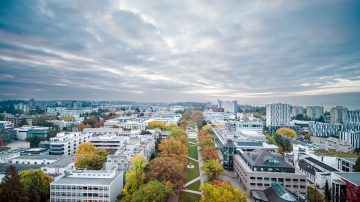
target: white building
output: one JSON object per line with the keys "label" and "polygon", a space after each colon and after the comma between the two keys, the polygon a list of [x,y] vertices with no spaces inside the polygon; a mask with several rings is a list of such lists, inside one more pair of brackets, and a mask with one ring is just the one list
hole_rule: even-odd
{"label": "white building", "polygon": [[360,124],[360,110],[356,110],[352,111],[347,111],[346,118],[346,124]]}
{"label": "white building", "polygon": [[304,107],[300,106],[292,106],[291,117],[294,117],[299,114],[305,114],[305,110]]}
{"label": "white building", "polygon": [[259,121],[230,121],[225,124],[227,129],[232,132],[238,132],[241,130],[254,131],[260,134],[264,133],[263,132],[263,122]]}
{"label": "white building", "polygon": [[360,147],[360,130],[355,131],[349,130],[351,131],[342,131],[339,133],[339,137],[340,139],[348,142],[352,145],[354,149],[359,149]]}
{"label": "white building", "polygon": [[14,124],[12,122],[8,121],[0,121],[0,125],[2,125],[6,128],[13,128],[14,126]]}
{"label": "white building", "polygon": [[89,140],[95,147],[105,149],[118,149],[122,146],[128,143],[130,138],[129,136],[124,136],[106,135],[101,135],[103,136],[98,136],[90,138],[90,140]]}
{"label": "white building", "polygon": [[330,149],[334,149],[337,151],[341,152],[352,153],[353,149],[352,145],[348,142],[337,138],[332,137],[324,138],[319,137],[311,136],[311,141],[319,145],[321,149],[329,150]]}
{"label": "white building", "polygon": [[53,155],[72,155],[76,153],[76,150],[78,146],[82,143],[89,141],[93,134],[84,132],[83,133],[77,132],[71,132],[67,133],[61,132],[62,133],[58,133],[56,137],[52,138],[50,138],[50,154]]}
{"label": "white building", "polygon": [[237,101],[223,101],[219,100],[217,101],[218,103],[218,108],[223,108],[225,113],[229,113],[236,114],[238,110]]}
{"label": "white building", "polygon": [[62,175],[63,174],[67,171],[75,170],[75,156],[63,156],[56,161],[49,164],[43,165],[41,168],[41,170],[49,175],[54,176]]}
{"label": "white building", "polygon": [[274,104],[270,104],[266,105],[266,126],[275,125],[288,125],[290,124],[291,106],[287,104],[275,103]]}
{"label": "white building", "polygon": [[324,107],[320,106],[307,106],[306,109],[306,113],[307,117],[313,120],[318,119],[324,114]]}
{"label": "white building", "polygon": [[50,202],[75,201],[94,201],[111,202],[115,202],[119,194],[120,196],[123,186],[123,177],[124,173],[115,169],[111,170],[93,170],[89,171],[83,170],[79,170],[65,173],[54,180],[50,185]]}

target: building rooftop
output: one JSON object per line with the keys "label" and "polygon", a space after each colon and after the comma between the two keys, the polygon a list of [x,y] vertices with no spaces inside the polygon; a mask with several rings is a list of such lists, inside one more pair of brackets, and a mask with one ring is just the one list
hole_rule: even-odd
{"label": "building rooftop", "polygon": [[101,170],[97,171],[91,171],[83,170],[85,171],[78,170],[80,171],[73,171],[72,173],[68,173],[59,177],[50,184],[55,185],[105,185],[109,185],[123,172],[114,171],[116,170],[108,171]]}
{"label": "building rooftop", "polygon": [[356,185],[356,186],[360,186],[360,172],[338,172],[334,173],[336,174],[345,180],[346,180]]}
{"label": "building rooftop", "polygon": [[44,165],[38,164],[16,164],[4,163],[0,163],[0,173],[5,173],[6,169],[10,166],[12,165],[15,166],[17,171],[20,172],[24,170],[33,169],[39,169]]}
{"label": "building rooftop", "polygon": [[306,157],[305,159],[325,169],[328,171],[333,172],[337,172],[338,170],[326,164],[311,157]]}
{"label": "building rooftop", "polygon": [[294,193],[289,191],[289,190],[282,186],[278,184],[276,184],[271,187],[270,187],[263,191],[253,191],[251,192],[254,198],[266,202],[266,201],[281,202],[304,202],[307,200],[303,197],[300,197]]}
{"label": "building rooftop", "polygon": [[299,167],[312,175],[313,175],[314,177],[316,172],[320,172],[322,171],[317,168],[309,164],[305,161],[302,158],[298,163]]}
{"label": "building rooftop", "polygon": [[266,150],[260,149],[262,150],[257,150],[250,152],[244,152],[244,157],[252,166],[263,167],[273,167],[290,168],[294,168],[287,163],[286,163],[281,155],[276,153],[272,153]]}

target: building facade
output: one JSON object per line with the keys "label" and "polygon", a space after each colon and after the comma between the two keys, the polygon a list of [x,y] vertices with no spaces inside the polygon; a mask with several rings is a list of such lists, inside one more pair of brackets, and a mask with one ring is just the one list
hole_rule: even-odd
{"label": "building facade", "polygon": [[360,147],[360,130],[355,131],[349,130],[351,131],[341,131],[339,134],[339,138],[344,141],[348,142],[352,145],[354,149],[359,149]]}
{"label": "building facade", "polygon": [[306,113],[307,117],[313,120],[319,119],[324,113],[324,107],[320,106],[307,106],[306,109]]}
{"label": "building facade", "polygon": [[348,109],[344,107],[340,106],[337,106],[335,107],[330,110],[331,122],[331,123],[335,124],[342,123],[342,124],[346,123],[346,118]]}
{"label": "building facade", "polygon": [[70,133],[61,132],[63,133],[58,133],[56,137],[52,138],[50,138],[50,154],[53,155],[74,155],[76,151],[76,148],[82,143],[89,141],[92,136],[92,133],[68,132]]}
{"label": "building facade", "polygon": [[50,185],[50,202],[76,201],[74,202],[90,201],[115,202],[119,194],[120,196],[123,186],[123,172],[120,172],[114,169],[115,170],[104,170],[90,171],[82,170],[67,172],[54,180]]}
{"label": "building facade", "polygon": [[242,152],[234,156],[234,171],[238,177],[239,176],[241,181],[245,186],[247,192],[258,190],[262,191],[276,184],[280,184],[288,189],[293,192],[298,192],[306,196],[307,188],[306,175],[296,172],[294,167],[291,166],[282,159],[279,154],[275,154],[268,152],[265,150],[259,150],[252,152]]}
{"label": "building facade", "polygon": [[289,125],[291,120],[291,106],[287,104],[275,103],[274,104],[270,104],[266,105],[266,126],[275,125]]}

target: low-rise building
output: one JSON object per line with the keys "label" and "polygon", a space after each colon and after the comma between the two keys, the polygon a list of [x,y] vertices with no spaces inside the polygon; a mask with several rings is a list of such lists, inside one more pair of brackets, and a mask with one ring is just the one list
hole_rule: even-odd
{"label": "low-rise building", "polygon": [[331,174],[331,183],[330,187],[331,193],[331,201],[334,202],[357,202],[359,201],[360,191],[360,172],[334,172],[332,173]]}
{"label": "low-rise building", "polygon": [[331,137],[326,138],[318,137],[311,136],[311,141],[319,145],[320,148],[326,150],[333,149],[340,152],[352,153],[353,149],[352,145],[348,142],[337,138]]}
{"label": "low-rise building", "polygon": [[242,152],[241,150],[239,154],[234,155],[234,171],[238,177],[239,176],[241,181],[245,186],[246,191],[250,192],[251,191],[258,190],[262,191],[276,184],[280,184],[288,189],[293,192],[298,192],[306,196],[307,190],[307,186],[306,177],[304,174],[295,172],[295,168],[286,163],[280,154],[271,153],[265,150],[256,150],[251,152]]}
{"label": "low-rise building", "polygon": [[52,138],[50,138],[50,154],[53,155],[74,155],[76,151],[76,148],[82,143],[89,141],[93,134],[84,132],[83,133],[77,132],[70,132],[68,133],[64,132],[60,132],[62,133],[58,133],[56,137]]}
{"label": "low-rise building", "polygon": [[54,176],[58,176],[64,174],[66,171],[75,170],[75,156],[62,156],[62,158],[60,158],[56,161],[49,164],[43,165],[41,168],[41,170],[49,175]]}
{"label": "low-rise building", "polygon": [[354,172],[354,168],[356,163],[357,158],[337,158],[337,169],[343,172]]}
{"label": "low-rise building", "polygon": [[294,192],[292,192],[283,186],[279,185],[280,184],[276,184],[268,188],[263,191],[251,191],[251,195],[253,196],[255,202],[303,202],[307,202],[305,196]]}
{"label": "low-rise building", "polygon": [[123,187],[123,178],[124,172],[115,169],[111,170],[99,170],[95,171],[79,170],[68,172],[56,178],[50,185],[50,202],[75,201],[93,201],[112,202],[116,201],[118,195],[120,195]]}
{"label": "low-rise building", "polygon": [[360,149],[360,130],[355,131],[351,130],[349,131],[341,131],[339,134],[339,138],[342,140],[350,143],[354,149]]}

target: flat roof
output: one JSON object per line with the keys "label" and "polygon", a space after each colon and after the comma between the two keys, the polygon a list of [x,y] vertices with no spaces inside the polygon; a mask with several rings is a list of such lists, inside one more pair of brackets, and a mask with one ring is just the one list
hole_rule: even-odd
{"label": "flat roof", "polygon": [[305,159],[311,162],[316,164],[325,169],[328,171],[334,172],[338,171],[340,171],[326,164],[311,157],[306,157]]}
{"label": "flat roof", "polygon": [[75,162],[75,156],[65,156],[67,157],[62,156],[62,158],[55,162],[51,163],[45,166],[48,167],[65,167],[71,163]]}
{"label": "flat roof", "polygon": [[70,176],[65,176],[65,175],[60,177],[56,180],[51,183],[53,185],[105,185],[109,185],[123,172],[116,172],[116,173],[113,177],[107,178],[103,177],[105,178],[88,177],[90,178],[84,177],[80,177]]}

